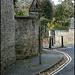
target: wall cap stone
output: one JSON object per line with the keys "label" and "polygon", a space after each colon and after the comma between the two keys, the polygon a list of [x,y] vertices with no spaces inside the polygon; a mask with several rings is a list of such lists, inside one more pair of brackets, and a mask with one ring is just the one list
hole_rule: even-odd
{"label": "wall cap stone", "polygon": [[69,31],[69,29],[67,30],[54,30],[57,31],[63,31],[61,32],[65,31]]}
{"label": "wall cap stone", "polygon": [[14,16],[16,20],[17,19],[40,19],[38,17],[34,17],[30,16],[26,17],[22,16]]}

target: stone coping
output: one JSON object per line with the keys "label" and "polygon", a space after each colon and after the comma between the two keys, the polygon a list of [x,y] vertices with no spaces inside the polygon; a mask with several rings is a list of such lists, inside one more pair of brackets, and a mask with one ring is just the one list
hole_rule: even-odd
{"label": "stone coping", "polygon": [[64,31],[68,32],[69,30],[70,29],[66,30],[54,30],[57,31],[63,31],[64,33]]}
{"label": "stone coping", "polygon": [[16,20],[17,19],[40,19],[38,17],[34,17],[33,15],[33,17],[31,16],[23,17],[25,16],[14,16]]}
{"label": "stone coping", "polygon": [[58,31],[69,31],[69,29],[72,29],[70,28],[68,29],[49,29],[51,30],[55,31],[53,30]]}

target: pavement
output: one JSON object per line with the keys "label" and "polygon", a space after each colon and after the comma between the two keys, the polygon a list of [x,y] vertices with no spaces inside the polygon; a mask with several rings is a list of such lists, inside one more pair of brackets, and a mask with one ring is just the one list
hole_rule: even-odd
{"label": "pavement", "polygon": [[[60,48],[62,46],[59,44],[53,44],[55,45],[50,47],[52,48]],[[43,48],[49,48],[49,44],[45,44],[44,43]],[[64,45],[65,48],[67,45]]]}
{"label": "pavement", "polygon": [[41,63],[42,63],[40,66],[39,61],[39,57],[34,58],[30,60],[27,62],[21,62],[20,64],[20,62],[12,66],[3,72],[2,75],[36,75],[38,73],[42,72],[51,67],[57,63],[62,60],[63,56],[62,58],[62,54],[59,53],[52,50],[44,49],[44,53],[41,57]]}

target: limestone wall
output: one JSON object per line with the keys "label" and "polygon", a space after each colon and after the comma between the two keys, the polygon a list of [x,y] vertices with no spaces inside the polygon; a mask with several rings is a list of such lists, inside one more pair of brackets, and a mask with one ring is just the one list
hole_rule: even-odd
{"label": "limestone wall", "polygon": [[14,11],[13,0],[1,0],[1,70],[2,70],[6,67],[15,62],[15,46],[14,48],[15,42],[15,31],[14,18]]}
{"label": "limestone wall", "polygon": [[65,44],[74,44],[74,29],[70,29],[68,30],[55,30],[55,43],[57,44],[61,44],[61,36],[63,36],[64,45]]}
{"label": "limestone wall", "polygon": [[15,35],[16,33],[15,38],[15,43],[16,47],[15,45],[16,55],[17,59],[22,59],[28,57],[34,56],[38,54],[38,22],[37,24],[38,20],[37,19],[30,17],[15,17]]}

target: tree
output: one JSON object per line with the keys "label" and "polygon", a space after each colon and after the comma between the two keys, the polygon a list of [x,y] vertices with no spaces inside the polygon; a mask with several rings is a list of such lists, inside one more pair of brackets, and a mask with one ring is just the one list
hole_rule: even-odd
{"label": "tree", "polygon": [[53,20],[50,20],[52,21],[47,23],[47,28],[48,30],[53,29],[55,28],[56,22],[54,21],[56,21],[54,17]]}
{"label": "tree", "polygon": [[49,20],[51,20],[53,16],[53,12],[52,3],[48,0],[41,0],[41,5],[43,9],[43,11],[44,12],[40,13],[41,19],[40,18],[41,22],[41,31],[43,36],[43,32],[44,34],[45,35],[46,35],[47,23],[51,21]]}
{"label": "tree", "polygon": [[16,4],[17,0],[13,0],[14,4],[14,8],[16,8]]}
{"label": "tree", "polygon": [[42,0],[41,3],[42,9],[43,7],[43,13],[42,11],[41,16],[43,16],[43,17],[48,19],[51,20],[52,18],[53,11],[52,7],[52,3],[48,0]]}
{"label": "tree", "polygon": [[64,0],[61,4],[57,5],[56,8],[55,13],[56,21],[61,21],[61,25],[67,27],[65,26],[69,26],[69,21],[72,16],[73,18],[74,11],[74,7],[72,1],[73,0]]}
{"label": "tree", "polygon": [[50,20],[46,18],[42,17],[40,18],[41,22],[41,34],[42,36],[46,35],[46,32],[47,24]]}

